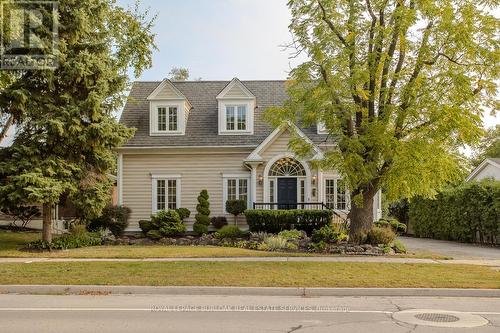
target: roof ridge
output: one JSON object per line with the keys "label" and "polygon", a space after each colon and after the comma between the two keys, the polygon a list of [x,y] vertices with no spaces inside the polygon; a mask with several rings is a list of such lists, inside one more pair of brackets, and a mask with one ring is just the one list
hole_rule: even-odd
{"label": "roof ridge", "polygon": [[[169,80],[173,83],[211,83],[215,82],[219,83],[226,82],[230,82],[233,80],[176,80]],[[242,82],[285,82],[288,80],[284,79],[278,79],[274,80],[239,80]],[[164,81],[162,80],[135,80],[137,81],[133,81],[133,83],[159,83]]]}

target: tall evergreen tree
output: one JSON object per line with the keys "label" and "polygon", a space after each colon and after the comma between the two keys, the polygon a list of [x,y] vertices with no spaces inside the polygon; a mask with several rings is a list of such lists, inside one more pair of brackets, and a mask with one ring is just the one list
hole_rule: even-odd
{"label": "tall evergreen tree", "polygon": [[[352,200],[350,240],[357,243],[373,225],[373,197],[379,189],[385,188],[390,200],[417,195],[432,196],[444,184],[458,175],[458,146],[476,141],[481,133],[481,114],[485,107],[497,108],[496,94],[500,60],[498,35],[499,31],[498,20],[490,13],[499,1],[445,0],[289,0],[292,17],[290,27],[298,50],[307,54],[309,60],[292,71],[289,87],[290,101],[282,108],[274,108],[267,114],[275,126],[288,119],[311,125],[318,121],[324,123],[329,133],[338,144],[337,148],[328,152],[322,166],[339,169],[349,184]],[[294,139],[291,144],[299,152],[307,151],[300,139]]]}
{"label": "tall evergreen tree", "polygon": [[147,13],[124,9],[116,5],[114,0],[59,0],[58,5],[58,65],[56,69],[25,70],[21,72],[20,78],[0,92],[0,107],[5,113],[23,115],[16,118],[18,131],[13,146],[0,152],[0,207],[6,203],[27,204],[37,203],[43,205],[43,240],[51,242],[51,228],[52,208],[63,196],[68,198],[88,217],[99,215],[109,199],[112,183],[107,174],[113,172],[115,165],[115,156],[113,150],[130,138],[133,132],[117,122],[112,114],[123,105],[125,91],[128,86],[128,72],[131,68],[136,76],[151,65],[151,53],[154,46],[154,36],[151,31],[152,23]]}

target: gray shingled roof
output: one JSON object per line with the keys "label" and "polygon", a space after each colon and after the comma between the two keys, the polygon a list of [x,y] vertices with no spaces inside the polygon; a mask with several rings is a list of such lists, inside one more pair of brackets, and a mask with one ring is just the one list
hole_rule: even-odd
{"label": "gray shingled roof", "polygon": [[[218,135],[218,106],[216,97],[230,81],[196,81],[172,82],[186,97],[193,106],[189,116],[185,136],[149,136],[149,103],[146,99],[161,82],[139,82],[134,83],[121,117],[120,122],[129,127],[137,128],[135,135],[124,147],[177,146],[258,146],[273,130],[263,119],[263,113],[269,106],[280,106],[287,98],[285,86],[285,81],[241,81],[256,97],[256,106],[254,124],[254,135]],[[316,126],[306,129],[302,128],[303,132],[315,143],[323,143],[326,136],[317,134]]]}

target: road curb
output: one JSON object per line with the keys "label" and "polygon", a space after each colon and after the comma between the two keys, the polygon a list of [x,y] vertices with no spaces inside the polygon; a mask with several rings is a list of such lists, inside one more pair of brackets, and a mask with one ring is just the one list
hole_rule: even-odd
{"label": "road curb", "polygon": [[308,297],[331,296],[385,296],[444,297],[477,297],[500,298],[500,289],[462,289],[440,288],[297,288],[243,287],[185,287],[169,286],[165,287],[151,286],[109,286],[87,285],[4,285],[0,287],[0,293],[6,294],[69,294],[92,295],[118,295],[122,294],[152,295],[216,295],[227,296],[231,295],[238,296],[246,295],[251,296],[299,296]]}

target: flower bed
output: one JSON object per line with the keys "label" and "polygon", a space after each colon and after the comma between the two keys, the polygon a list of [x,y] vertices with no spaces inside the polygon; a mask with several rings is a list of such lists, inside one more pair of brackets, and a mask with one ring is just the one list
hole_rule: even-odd
{"label": "flower bed", "polygon": [[[155,245],[178,246],[218,246],[235,247],[256,250],[262,250],[289,253],[309,253],[328,254],[351,255],[365,255],[374,256],[389,255],[397,253],[403,253],[404,251],[399,244],[383,245],[372,245],[368,244],[358,245],[353,245],[342,242],[338,244],[318,243],[313,243],[311,239],[307,236],[296,239],[286,239],[278,235],[259,233],[251,233],[246,237],[242,237],[233,239],[225,238],[217,238],[215,234],[206,234],[201,236],[165,237],[155,240],[143,237],[127,236],[116,238],[110,238],[103,243],[106,245]],[[277,239],[284,239],[283,243],[271,241]],[[279,246],[271,247],[272,244]],[[269,240],[266,243],[265,239]]]}

